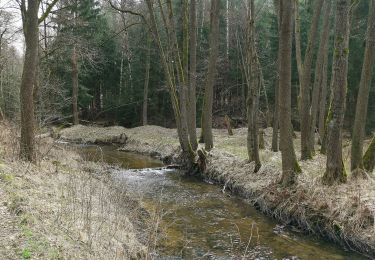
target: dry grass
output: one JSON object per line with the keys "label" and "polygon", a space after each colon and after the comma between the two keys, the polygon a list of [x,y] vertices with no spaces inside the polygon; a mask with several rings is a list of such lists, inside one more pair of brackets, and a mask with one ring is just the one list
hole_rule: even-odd
{"label": "dry grass", "polygon": [[0,175],[0,254],[8,259],[30,258],[37,259],[133,259],[145,258],[153,249],[147,245],[153,244],[151,233],[155,232],[153,221],[147,212],[142,208],[137,200],[131,198],[124,187],[113,182],[108,172],[108,166],[83,161],[78,155],[55,144],[52,139],[46,138],[38,141],[38,161],[35,165],[17,160],[17,137],[18,129],[8,124],[2,124],[0,128],[0,156],[1,160]]}

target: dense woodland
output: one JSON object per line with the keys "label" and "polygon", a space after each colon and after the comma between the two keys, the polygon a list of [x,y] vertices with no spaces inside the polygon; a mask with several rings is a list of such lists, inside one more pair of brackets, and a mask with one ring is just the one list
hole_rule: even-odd
{"label": "dense woodland", "polygon": [[[374,60],[375,56],[375,2],[371,0],[352,1],[346,0],[263,1],[251,0],[147,0],[143,1],[127,0],[98,1],[92,0],[56,0],[48,1],[14,0],[2,5],[0,11],[0,112],[3,120],[13,121],[21,127],[20,154],[25,160],[35,161],[34,137],[40,129],[50,125],[87,123],[94,122],[106,125],[118,124],[128,127],[151,124],[177,129],[182,150],[189,165],[194,164],[199,142],[204,142],[206,152],[216,145],[211,129],[227,127],[230,135],[231,127],[248,127],[247,143],[249,160],[256,163],[255,172],[262,166],[259,156],[259,138],[264,128],[273,127],[272,151],[282,151],[283,185],[292,184],[299,171],[298,161],[312,159],[317,152],[327,154],[326,171],[322,181],[327,184],[347,181],[347,171],[351,170],[361,175],[373,171],[375,160],[375,116]],[[342,154],[343,137],[352,139],[351,169],[344,169]],[[301,132],[301,158],[297,158],[293,145],[294,131]],[[24,36],[23,52],[15,48],[15,40]],[[363,141],[369,138],[373,140],[366,152]],[[16,26],[21,18],[23,26]]]}

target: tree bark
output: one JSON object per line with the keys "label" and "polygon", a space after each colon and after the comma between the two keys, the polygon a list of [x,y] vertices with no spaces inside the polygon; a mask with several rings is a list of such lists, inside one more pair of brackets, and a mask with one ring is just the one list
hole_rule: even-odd
{"label": "tree bark", "polygon": [[363,141],[365,133],[365,127],[367,115],[367,111],[369,94],[370,89],[372,80],[375,57],[375,1],[371,0],[370,3],[369,10],[368,23],[366,37],[366,45],[362,70],[361,77],[357,99],[355,117],[353,129],[352,141],[351,154],[351,169],[352,171],[358,168],[363,169],[363,162],[362,158],[363,150]]}
{"label": "tree bark", "polygon": [[73,124],[75,125],[79,124],[78,107],[78,72],[77,59],[76,46],[73,46],[71,59],[72,69],[72,106],[73,120]]}
{"label": "tree bark", "polygon": [[249,161],[254,161],[255,165],[254,172],[256,172],[260,169],[261,165],[259,154],[258,125],[259,98],[260,94],[261,79],[260,66],[259,61],[257,56],[255,40],[255,24],[254,26],[255,19],[255,15],[254,0],[249,0],[248,20],[247,31],[247,44],[249,45],[247,48],[247,68],[250,74],[247,81],[248,85],[247,110],[248,131],[247,138],[247,149],[248,153]]}
{"label": "tree bark", "polygon": [[[179,101],[176,85],[176,82],[174,76],[174,68],[177,62],[181,68],[181,61],[178,54],[172,59],[167,59],[166,52],[161,42],[160,35],[157,24],[153,8],[153,0],[146,0],[147,7],[150,17],[150,28],[154,41],[157,45],[160,54],[161,62],[165,76],[167,87],[168,85],[173,110],[176,122],[179,140],[184,156],[187,156],[188,164],[192,165],[195,157],[195,153],[191,146],[189,139],[187,128],[187,120],[180,116],[186,113],[186,103],[183,105],[179,104],[185,100],[181,94],[185,91],[180,91],[180,99]],[[174,51],[179,50],[176,48],[177,42],[176,36],[174,30],[171,31],[169,27],[174,24],[170,21],[169,24],[165,24],[166,28],[174,36],[168,37],[170,41],[168,47],[172,46]],[[171,7],[171,2],[169,1],[167,2],[170,13],[170,20],[173,18]],[[180,75],[178,78],[180,84],[184,83],[181,78],[181,69],[177,70]],[[185,107],[185,111],[181,111],[180,109]],[[172,64],[170,63],[174,60],[178,60]]]}
{"label": "tree bark", "polygon": [[[279,143],[278,139],[279,131],[279,76],[278,72],[280,71],[280,51],[278,51],[277,66],[277,70],[275,84],[275,102],[273,120],[273,125],[272,142],[272,146],[271,148],[273,152],[278,152],[279,150]],[[280,6],[281,2],[276,0],[272,1],[274,2],[275,13],[277,17],[278,25],[278,32],[280,38],[280,27],[281,21]]]}
{"label": "tree bark", "polygon": [[282,0],[280,8],[281,21],[280,28],[280,37],[279,41],[280,63],[284,66],[279,66],[279,94],[280,116],[280,146],[282,157],[282,173],[281,184],[285,186],[293,184],[296,180],[296,176],[301,170],[299,167],[296,157],[293,144],[293,139],[291,125],[291,62],[292,40],[292,20],[293,0]]}
{"label": "tree bark", "polygon": [[203,125],[202,127],[205,145],[205,149],[209,150],[213,148],[212,123],[213,90],[215,82],[216,72],[216,64],[218,55],[219,41],[219,9],[220,1],[211,1],[211,10],[210,14],[211,28],[209,39],[210,50],[207,76],[205,88],[204,101],[204,105],[203,109],[204,117]]}
{"label": "tree bark", "polygon": [[364,170],[365,168],[368,172],[372,172],[374,170],[375,162],[375,135],[374,135],[368,148],[363,158],[363,162]]}
{"label": "tree bark", "polygon": [[143,100],[142,120],[142,123],[144,126],[148,124],[148,93],[149,85],[150,67],[150,63],[151,49],[151,45],[150,47],[151,40],[149,36],[147,36],[147,52],[146,56],[145,75],[144,87]]}
{"label": "tree bark", "polygon": [[27,7],[27,11],[24,0],[21,4],[25,42],[26,47],[20,91],[21,111],[21,132],[20,153],[20,157],[32,162],[35,161],[35,147],[34,126],[35,122],[34,117],[34,109],[33,90],[35,81],[38,51],[38,19],[39,1],[28,0]]}
{"label": "tree bark", "polygon": [[321,145],[323,145],[323,140],[325,133],[325,121],[326,117],[327,97],[327,83],[328,57],[328,44],[327,44],[324,56],[324,59],[322,73],[322,82],[319,105],[319,134]]}
{"label": "tree bark", "polygon": [[322,8],[323,0],[316,0],[315,3],[312,21],[308,37],[308,41],[305,54],[304,59],[302,70],[302,78],[300,82],[300,114],[301,136],[301,160],[312,159],[312,153],[310,145],[310,119],[310,96],[311,74],[311,69],[313,57],[314,47],[316,40],[319,20]]}
{"label": "tree bark", "polygon": [[335,31],[334,58],[333,68],[334,72],[332,82],[332,96],[330,109],[327,121],[327,157],[326,170],[323,177],[323,183],[330,185],[338,183],[346,182],[347,177],[344,168],[342,154],[342,130],[346,98],[347,81],[349,46],[349,38],[350,26],[349,22],[350,0],[338,0],[336,4],[336,27]]}
{"label": "tree bark", "polygon": [[310,132],[309,136],[310,140],[310,150],[312,154],[314,153],[316,121],[318,111],[319,101],[319,96],[322,87],[325,83],[323,82],[325,78],[323,74],[325,69],[325,57],[328,50],[328,45],[330,26],[331,0],[325,0],[325,6],[323,16],[323,24],[319,47],[317,56],[317,60],[315,68],[315,75],[312,96],[311,108],[310,121]]}
{"label": "tree bark", "polygon": [[198,146],[196,130],[196,82],[197,74],[196,76],[197,59],[196,55],[197,49],[197,31],[196,8],[196,0],[190,0],[190,40],[189,45],[190,49],[189,56],[190,54],[189,80],[188,101],[189,105],[188,118],[188,125],[190,141],[193,150],[196,150]]}

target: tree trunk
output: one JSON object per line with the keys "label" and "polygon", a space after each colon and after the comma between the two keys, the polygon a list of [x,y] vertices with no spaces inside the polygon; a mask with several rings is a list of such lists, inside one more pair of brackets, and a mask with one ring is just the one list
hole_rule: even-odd
{"label": "tree trunk", "polygon": [[312,153],[310,145],[310,137],[309,139],[310,131],[310,96],[311,74],[311,69],[313,57],[314,47],[317,37],[318,25],[322,7],[323,0],[316,0],[315,3],[313,16],[308,37],[308,41],[305,54],[302,70],[302,78],[300,82],[300,103],[301,111],[300,109],[301,140],[301,160],[312,159]]}
{"label": "tree trunk", "polygon": [[370,3],[369,10],[368,23],[366,37],[366,45],[359,89],[356,106],[355,118],[354,122],[353,131],[351,153],[351,170],[354,170],[358,168],[363,169],[363,162],[362,158],[363,150],[363,141],[365,133],[365,127],[367,115],[368,100],[370,88],[371,84],[375,58],[375,0],[371,0]]}
{"label": "tree trunk", "polygon": [[[194,161],[195,153],[190,144],[189,139],[187,128],[187,123],[186,118],[183,117],[184,112],[186,117],[186,103],[182,105],[180,103],[184,101],[184,97],[181,96],[181,92],[183,96],[184,91],[180,91],[180,100],[178,98],[177,90],[174,76],[173,67],[176,66],[176,63],[181,67],[181,61],[178,54],[174,57],[177,61],[172,64],[167,58],[166,53],[160,39],[160,34],[158,29],[156,20],[153,8],[153,0],[146,0],[147,7],[150,17],[150,27],[151,31],[154,41],[157,45],[159,50],[161,61],[170,95],[173,110],[176,122],[178,135],[180,144],[183,152],[187,158],[189,164],[191,165]],[[177,42],[176,36],[174,30],[172,31],[173,36],[170,39],[168,46],[173,46],[172,47],[175,52],[179,48],[176,48]],[[165,26],[169,27],[174,24],[172,18],[173,18],[171,6],[171,2],[167,1],[168,6],[170,13],[170,20],[169,24],[165,24]],[[181,81],[181,74],[179,75],[179,83],[184,86],[183,81]],[[183,110],[185,106],[185,111],[180,111],[181,107]],[[181,68],[177,72],[181,73]]]}
{"label": "tree trunk", "polygon": [[76,46],[73,46],[72,54],[71,58],[72,70],[72,106],[73,120],[73,124],[75,125],[79,124],[78,107],[78,70],[77,61]]}
{"label": "tree trunk", "polygon": [[315,68],[315,76],[312,95],[311,109],[310,122],[310,132],[309,136],[310,140],[310,149],[311,153],[314,153],[316,123],[316,121],[319,103],[319,96],[322,87],[325,83],[323,81],[325,77],[323,75],[325,67],[324,62],[325,64],[325,57],[328,50],[328,44],[330,28],[330,22],[331,4],[331,0],[326,0],[323,17],[323,30],[321,34],[319,47],[317,56],[317,60]]}
{"label": "tree trunk", "polygon": [[342,154],[342,130],[345,108],[347,83],[348,61],[349,49],[348,51],[349,41],[349,34],[350,30],[349,19],[350,0],[338,0],[336,6],[336,24],[335,35],[334,54],[335,56],[333,66],[334,72],[332,82],[332,98],[329,115],[327,121],[327,157],[326,170],[323,177],[323,183],[330,185],[335,183],[346,182],[347,177],[344,168]]}
{"label": "tree trunk", "polygon": [[247,44],[249,45],[247,48],[247,68],[250,74],[247,81],[248,85],[247,110],[248,131],[247,138],[247,149],[248,153],[249,161],[254,161],[255,165],[254,172],[256,172],[260,169],[261,165],[259,154],[258,126],[258,120],[259,102],[261,79],[260,66],[256,51],[255,32],[254,24],[255,20],[255,15],[254,0],[249,0],[248,20],[247,37]]}
{"label": "tree trunk", "polygon": [[326,49],[324,53],[324,59],[322,71],[322,83],[320,96],[319,113],[319,135],[321,144],[323,147],[323,140],[325,133],[325,122],[326,116],[327,96],[327,82],[328,58],[328,45],[327,43],[326,48]]}
{"label": "tree trunk", "polygon": [[39,1],[28,0],[27,9],[23,4],[23,24],[26,48],[20,90],[21,112],[21,131],[20,154],[21,158],[31,161],[35,161],[35,157],[34,120],[34,108],[33,91],[35,79],[38,53],[38,19]]}
{"label": "tree trunk", "polygon": [[293,0],[286,0],[281,1],[280,12],[281,17],[279,45],[280,59],[280,64],[284,65],[279,67],[279,94],[280,116],[280,147],[282,155],[282,174],[281,183],[285,186],[295,183],[296,179],[296,174],[301,171],[298,164],[294,150],[291,123],[291,62],[292,40],[292,20]]}
{"label": "tree trunk", "polygon": [[368,172],[372,172],[374,170],[375,162],[375,135],[374,135],[371,141],[370,145],[365,153],[364,157],[363,158],[363,162],[364,170],[365,168]]}
{"label": "tree trunk", "polygon": [[197,74],[196,76],[197,59],[196,55],[197,49],[197,31],[196,8],[196,0],[190,0],[190,44],[189,42],[190,51],[189,56],[190,54],[189,82],[188,99],[189,106],[188,116],[188,125],[190,141],[193,150],[196,150],[198,146],[197,140],[196,127],[196,82]]}
{"label": "tree trunk", "polygon": [[[272,146],[271,148],[273,152],[278,152],[279,150],[279,143],[278,139],[279,131],[279,87],[278,89],[279,81],[279,77],[278,73],[280,69],[279,67],[280,65],[280,52],[278,52],[277,65],[277,70],[275,82],[275,101],[274,110],[273,121]],[[280,2],[276,0],[273,1],[274,4],[275,12],[278,22],[278,32],[280,38],[280,25],[281,21],[280,6]]]}
{"label": "tree trunk", "polygon": [[218,55],[219,43],[219,1],[211,1],[211,11],[210,16],[211,26],[210,24],[211,29],[209,39],[210,50],[207,76],[205,88],[203,114],[204,112],[204,119],[202,127],[205,145],[205,149],[209,150],[213,148],[212,123],[213,90],[215,82],[216,72],[216,64]]}
{"label": "tree trunk", "polygon": [[142,123],[144,126],[148,124],[148,99],[149,78],[150,74],[150,66],[151,46],[151,40],[149,36],[147,36],[147,52],[146,56],[145,75],[144,87],[143,100],[143,104],[142,119]]}

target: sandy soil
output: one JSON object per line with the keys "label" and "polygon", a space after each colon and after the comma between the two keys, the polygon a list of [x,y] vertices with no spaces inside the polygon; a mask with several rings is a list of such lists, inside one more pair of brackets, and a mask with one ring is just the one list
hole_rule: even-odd
{"label": "sandy soil", "polygon": [[[271,151],[272,128],[264,129],[265,147],[261,152],[262,167],[258,173],[253,173],[254,164],[247,161],[246,140],[247,128],[234,129],[234,136],[228,136],[225,129],[213,129],[215,148],[210,152],[205,177],[223,185],[223,190],[232,191],[252,200],[260,210],[286,223],[292,224],[306,231],[327,237],[345,247],[370,255],[375,255],[375,188],[374,173],[370,173],[370,178],[366,180],[356,180],[349,177],[347,184],[328,187],[321,184],[321,180],[325,167],[325,156],[318,154],[312,160],[299,162],[303,172],[299,175],[297,184],[293,188],[285,189],[278,185],[281,173],[281,154]],[[137,152],[151,155],[170,162],[177,158],[180,150],[175,129],[168,129],[156,126],[146,126],[129,129],[118,127],[101,128],[97,127],[78,126],[61,130],[61,139],[81,141],[99,140],[104,135],[108,140],[108,134],[114,135],[114,139],[122,134],[126,134],[126,143],[122,150]],[[344,141],[344,155],[346,167],[350,158],[350,142]],[[299,132],[294,142],[298,158],[300,147]]]}

